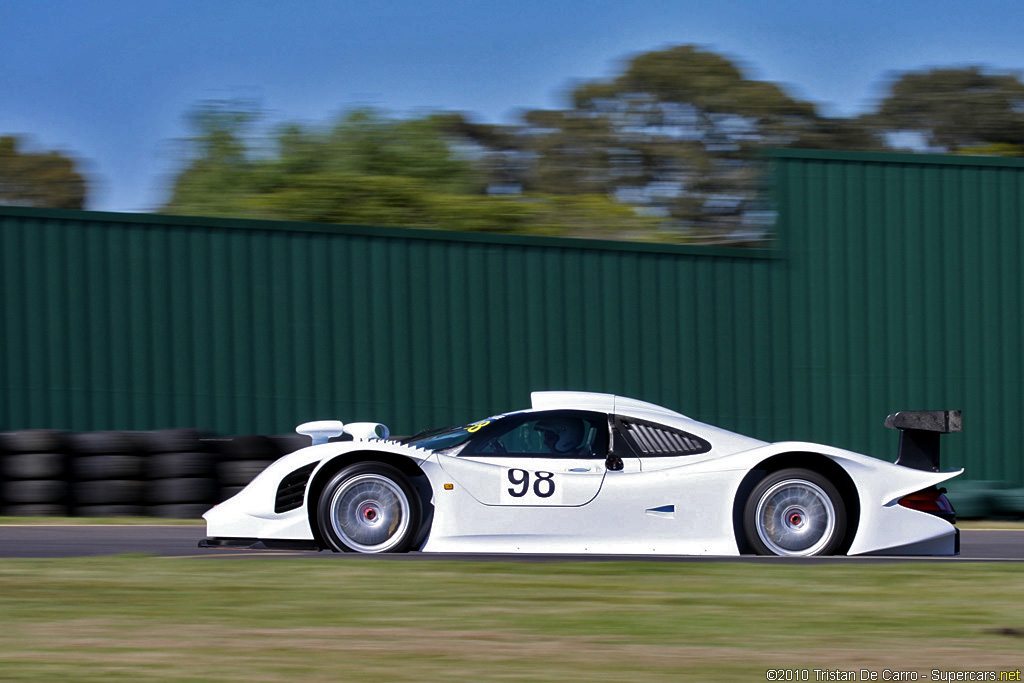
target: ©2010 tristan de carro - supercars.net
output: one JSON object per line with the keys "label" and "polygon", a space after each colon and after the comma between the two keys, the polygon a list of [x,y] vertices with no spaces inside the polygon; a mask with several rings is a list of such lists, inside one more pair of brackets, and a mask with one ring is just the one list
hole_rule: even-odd
{"label": "\u00a92010 tristan de carro - supercars.net", "polygon": [[886,426],[901,430],[898,460],[893,463],[827,445],[801,442],[768,443],[702,423],[661,406],[614,395],[582,392],[533,392],[531,408],[392,441],[384,424],[326,421],[301,424],[296,431],[311,436],[312,445],[282,457],[259,474],[244,490],[205,513],[208,537],[199,546],[327,550],[362,553],[405,552],[728,555],[750,554],[800,556],[885,554],[896,555],[951,555],[960,552],[953,508],[938,485],[963,471],[939,472],[939,435],[961,430],[960,411],[899,412],[889,416]]}

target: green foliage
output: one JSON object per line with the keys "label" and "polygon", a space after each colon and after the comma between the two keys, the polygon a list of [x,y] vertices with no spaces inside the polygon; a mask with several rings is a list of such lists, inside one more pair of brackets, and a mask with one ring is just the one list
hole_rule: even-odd
{"label": "green foliage", "polygon": [[440,133],[437,122],[430,119],[386,120],[367,109],[350,113],[340,122],[327,141],[327,149],[334,168],[366,176],[380,176],[408,178],[439,192],[457,193],[469,191],[473,171],[468,163],[455,157]]}
{"label": "green foliage", "polygon": [[22,141],[13,136],[1,136],[0,141],[0,204],[48,208],[81,209],[85,206],[87,191],[85,178],[76,168],[76,161],[58,152],[38,153],[25,152],[20,149]]}
{"label": "green foliage", "polygon": [[165,212],[548,235],[739,244],[770,241],[774,214],[758,150],[771,146],[860,151],[884,149],[891,132],[917,132],[930,144],[958,153],[1019,155],[1024,148],[1024,85],[1015,74],[990,72],[977,67],[930,70],[899,75],[876,112],[849,119],[828,118],[778,84],[755,79],[737,62],[698,46],[682,45],[635,55],[613,77],[577,84],[563,109],[524,112],[519,126],[480,125],[452,111],[414,118],[391,118],[371,109],[353,110],[325,128],[285,124],[270,135],[257,129],[263,115],[250,103],[207,103],[190,114],[189,160],[176,179]]}
{"label": "green foliage", "polygon": [[818,117],[814,105],[794,99],[775,84],[750,79],[727,58],[689,45],[637,56],[613,79],[582,84],[573,91],[569,110],[526,112],[521,126],[477,125],[458,113],[445,113],[410,119],[392,119],[370,109],[350,111],[326,130],[286,124],[271,136],[257,136],[251,128],[261,114],[246,103],[211,103],[193,112],[189,159],[164,210],[168,212],[325,222],[677,242],[712,239],[734,243],[765,238],[772,216],[755,148],[811,142],[817,146],[844,148],[870,146],[870,137],[854,126]]}
{"label": "green foliage", "polygon": [[326,129],[287,124],[271,135],[256,134],[254,125],[262,114],[249,103],[207,103],[189,115],[193,131],[187,165],[175,181],[167,212],[340,223],[641,240],[746,244],[770,240],[774,215],[757,150],[764,147],[797,146],[830,149],[875,149],[880,146],[873,128],[864,121],[820,117],[814,104],[793,97],[777,84],[753,79],[729,58],[694,46],[684,45],[637,55],[614,77],[580,84],[572,91],[567,109],[524,112],[520,126],[481,125],[453,112],[396,120],[371,109],[351,110]]}
{"label": "green foliage", "polygon": [[165,212],[215,216],[243,216],[245,200],[256,188],[257,166],[250,158],[248,139],[253,124],[260,116],[253,106],[236,103],[207,103],[190,112],[187,119],[195,134],[190,140],[190,163],[175,179],[170,202],[164,208]]}
{"label": "green foliage", "polygon": [[367,176],[339,173],[328,176],[301,176],[290,179],[288,186],[250,197],[241,207],[247,215],[302,221],[365,225],[383,225],[435,229],[616,239],[620,238],[650,241],[663,239],[656,221],[639,216],[631,209],[600,195],[561,197],[533,195],[528,198],[504,198],[437,192],[420,180],[396,176]]}
{"label": "green foliage", "polygon": [[473,182],[470,164],[454,157],[431,119],[391,120],[369,110],[352,111],[326,132],[289,124],[267,139],[254,134],[251,125],[261,114],[245,103],[210,103],[202,105],[189,119],[195,134],[189,139],[190,157],[188,165],[176,179],[166,212],[280,218],[320,221],[371,222],[376,224],[393,216],[418,215],[425,209],[424,192],[456,193],[467,191]]}
{"label": "green foliage", "polygon": [[720,55],[688,45],[637,55],[615,78],[580,84],[571,94],[571,108],[561,111],[533,111],[525,115],[524,149],[539,160],[523,177],[524,186],[531,190],[564,195],[602,193],[620,197],[666,219],[666,225],[702,240],[717,238],[735,242],[766,231],[769,201],[756,150],[763,147],[804,146],[838,149],[868,149],[878,146],[873,137],[857,124],[819,117],[814,104],[794,99],[776,84],[748,78],[737,64]]}
{"label": "green foliage", "polygon": [[919,72],[904,73],[893,81],[877,112],[870,119],[870,123],[882,130],[920,132],[930,145],[952,151],[968,148],[1010,149],[991,145],[1024,146],[1024,83],[1017,74],[994,72],[978,66],[961,68],[937,68]]}
{"label": "green foliage", "polygon": [[175,180],[172,197],[163,211],[174,213],[370,225],[588,237],[620,237],[642,240],[663,240],[657,221],[637,215],[633,210],[602,195],[567,198],[541,195],[494,197],[483,195],[492,159],[473,161],[455,153],[457,135],[476,145],[479,139],[494,143],[507,139],[495,128],[474,126],[458,115],[438,115],[415,119],[391,119],[371,110],[350,111],[328,130],[307,129],[293,124],[283,126],[269,139],[261,139],[251,128],[261,115],[245,103],[212,103],[201,106],[189,119],[195,133],[190,140],[190,163]]}
{"label": "green foliage", "polygon": [[729,114],[743,116],[770,116],[785,115],[811,117],[816,115],[814,105],[789,98],[776,84],[748,79],[736,65],[723,56],[689,45],[685,45],[639,55],[630,62],[626,71],[610,83],[598,83],[585,85],[577,89],[573,97],[576,108],[585,109],[597,99],[614,98],[626,93],[642,93],[650,95],[657,101],[689,105],[708,114]]}
{"label": "green foliage", "polygon": [[[769,240],[774,215],[757,150],[768,147],[880,151],[898,142],[892,133],[914,133],[930,147],[958,154],[1024,156],[1024,84],[1018,74],[978,66],[930,69],[894,75],[876,110],[854,118],[828,118],[778,84],[753,78],[742,63],[698,46],[681,45],[634,55],[612,77],[575,84],[564,109],[526,111],[518,125],[480,124],[455,111],[410,118],[392,118],[372,109],[356,109],[324,127],[285,124],[268,133],[261,110],[251,101],[207,102],[188,113],[187,155],[162,211],[172,213],[620,239],[739,244]],[[63,154],[22,152],[17,137],[0,137],[0,204],[83,209],[88,188],[74,161]]]}
{"label": "green foliage", "polygon": [[961,147],[953,151],[952,154],[965,155],[1011,157],[1019,157],[1024,156],[1024,145],[1020,144],[1002,143],[989,143],[991,144],[981,145],[974,147]]}

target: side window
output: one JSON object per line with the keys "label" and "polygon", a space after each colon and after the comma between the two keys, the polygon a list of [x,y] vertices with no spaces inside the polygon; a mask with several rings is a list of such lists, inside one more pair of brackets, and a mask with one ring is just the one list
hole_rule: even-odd
{"label": "side window", "polygon": [[607,419],[604,415],[559,411],[530,417],[512,428],[496,435],[490,436],[476,448],[471,450],[473,454],[482,455],[566,458],[605,458],[607,454]]}
{"label": "side window", "polygon": [[619,418],[615,421],[619,432],[626,435],[630,444],[639,456],[673,456],[701,454],[711,451],[711,444],[703,439],[684,431],[653,424],[638,420]]}
{"label": "side window", "polygon": [[490,454],[525,453],[542,453],[544,444],[541,435],[534,428],[537,422],[526,422],[503,434],[490,439],[480,448],[478,452]]}

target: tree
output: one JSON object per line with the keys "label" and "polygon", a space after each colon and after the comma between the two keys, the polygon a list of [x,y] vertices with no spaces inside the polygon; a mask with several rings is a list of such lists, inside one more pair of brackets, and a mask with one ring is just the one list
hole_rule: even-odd
{"label": "tree", "polygon": [[953,152],[967,149],[999,154],[1019,154],[1024,141],[1024,85],[1017,74],[987,70],[979,65],[960,68],[935,68],[924,71],[903,73],[893,80],[878,110],[868,121],[883,132],[911,132],[920,134],[931,147]]}
{"label": "tree", "polygon": [[802,145],[819,148],[862,149],[878,147],[878,142],[856,122],[820,117],[813,104],[795,99],[774,83],[751,79],[728,58],[693,46],[685,45],[642,54],[629,61],[618,77],[581,84],[571,94],[571,108],[559,111],[535,111],[525,114],[524,147],[538,158],[524,179],[526,190],[562,194],[603,193],[638,206],[652,214],[664,216],[681,229],[696,234],[747,237],[767,215],[766,186],[757,158],[758,148]]}
{"label": "tree", "polygon": [[[397,200],[418,188],[441,192],[458,192],[470,187],[472,172],[469,164],[454,157],[430,119],[390,120],[371,110],[356,110],[343,117],[329,130],[307,129],[292,123],[283,126],[272,136],[262,137],[253,130],[262,114],[249,103],[217,102],[202,104],[187,117],[195,135],[188,139],[189,158],[185,168],[175,179],[170,200],[164,208],[165,212],[258,217],[293,217],[295,211],[313,221],[317,215],[333,217],[379,215],[378,210],[364,210],[358,203],[376,204],[378,199]],[[327,206],[344,202],[346,211]]]}
{"label": "tree", "polygon": [[188,141],[188,163],[174,181],[171,198],[163,211],[175,213],[422,228],[613,238],[661,239],[656,223],[605,197],[564,198],[535,195],[528,197],[492,197],[484,194],[493,170],[474,141],[485,139],[493,144],[506,134],[498,127],[477,126],[456,113],[409,119],[391,119],[371,110],[351,111],[326,130],[287,124],[265,138],[253,130],[261,114],[245,103],[207,103],[188,117],[195,134]]}
{"label": "tree", "polygon": [[225,105],[201,107],[191,118],[195,132],[187,165],[175,181],[172,197],[165,211],[329,222],[595,236],[655,240],[748,243],[769,239],[774,216],[761,148],[792,146],[832,149],[879,149],[881,140],[858,119],[831,119],[819,115],[814,104],[793,97],[777,84],[753,79],[727,57],[686,45],[640,54],[627,62],[615,77],[582,83],[572,90],[567,109],[526,112],[519,126],[478,125],[457,112],[396,120],[373,110],[353,110],[327,128],[286,125],[271,136],[255,136],[250,128],[258,113]]}
{"label": "tree", "polygon": [[72,209],[84,209],[87,195],[86,180],[76,168],[76,161],[58,152],[34,153],[21,150],[22,140],[13,136],[1,136],[0,141],[0,204],[36,207]]}
{"label": "tree", "polygon": [[186,142],[187,164],[174,180],[169,202],[163,208],[163,212],[211,216],[245,216],[244,202],[256,190],[257,164],[251,157],[250,143],[254,125],[263,115],[253,103],[236,101],[213,101],[204,103],[188,113],[186,119],[194,134]]}

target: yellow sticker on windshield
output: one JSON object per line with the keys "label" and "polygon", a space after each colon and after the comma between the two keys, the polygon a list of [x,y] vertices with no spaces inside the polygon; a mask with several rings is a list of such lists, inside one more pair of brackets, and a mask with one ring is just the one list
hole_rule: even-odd
{"label": "yellow sticker on windshield", "polygon": [[490,424],[492,422],[489,420],[485,420],[471,425],[465,428],[469,433],[475,433],[484,427]]}

